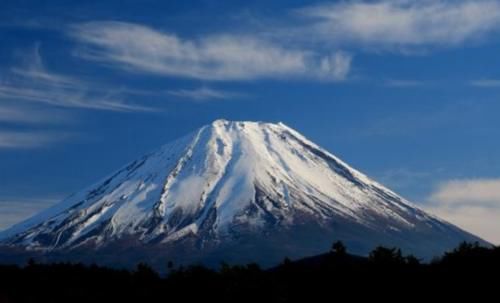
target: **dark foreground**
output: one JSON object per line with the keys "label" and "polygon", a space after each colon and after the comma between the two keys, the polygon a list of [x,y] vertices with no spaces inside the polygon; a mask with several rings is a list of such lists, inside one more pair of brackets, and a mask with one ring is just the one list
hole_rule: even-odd
{"label": "dark foreground", "polygon": [[381,300],[402,302],[418,300],[428,301],[457,299],[478,302],[483,298],[495,303],[500,285],[500,248],[486,248],[471,244],[465,244],[428,264],[422,264],[414,257],[402,255],[397,249],[377,248],[366,258],[349,255],[341,243],[335,243],[331,252],[322,255],[293,262],[285,259],[282,264],[272,270],[262,270],[255,264],[244,266],[232,266],[222,265],[217,272],[200,266],[175,268],[174,264],[164,264],[170,274],[166,277],[161,277],[148,266],[140,263],[135,271],[129,271],[76,264],[38,264],[31,260],[25,267],[0,265],[0,302],[203,302],[330,302],[361,299],[376,302]]}

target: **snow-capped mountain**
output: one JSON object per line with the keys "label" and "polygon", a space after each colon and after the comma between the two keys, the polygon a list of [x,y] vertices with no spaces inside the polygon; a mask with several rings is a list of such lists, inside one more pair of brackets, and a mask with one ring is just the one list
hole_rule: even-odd
{"label": "snow-capped mountain", "polygon": [[301,257],[325,251],[334,240],[342,239],[353,253],[365,254],[379,244],[396,246],[422,257],[431,257],[455,246],[461,241],[482,241],[477,238],[423,211],[383,186],[373,181],[282,123],[236,122],[218,120],[133,162],[95,184],[69,197],[55,206],[0,233],[0,242],[11,247],[21,247],[46,254],[84,256],[90,258],[88,252],[92,252],[93,260],[117,260],[121,257],[128,260],[145,258],[153,263],[173,260],[180,263],[197,262],[241,262],[256,261],[270,265],[287,257]]}

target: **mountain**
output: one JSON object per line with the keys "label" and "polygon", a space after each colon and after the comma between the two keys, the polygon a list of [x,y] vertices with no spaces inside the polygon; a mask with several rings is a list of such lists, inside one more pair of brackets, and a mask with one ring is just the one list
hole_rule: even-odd
{"label": "mountain", "polygon": [[478,238],[425,212],[383,186],[364,175],[282,123],[240,122],[218,120],[133,162],[93,185],[72,195],[53,207],[0,233],[0,241],[4,247],[17,248],[49,257],[112,264],[123,264],[141,260],[160,265],[170,260],[182,264],[197,262],[216,264],[223,260],[232,263],[256,261],[266,266],[275,264],[285,257],[297,258],[319,253],[326,250],[334,240],[342,240],[353,254],[366,254],[377,245],[397,246],[420,257],[430,258],[456,246],[461,241],[483,241]]}

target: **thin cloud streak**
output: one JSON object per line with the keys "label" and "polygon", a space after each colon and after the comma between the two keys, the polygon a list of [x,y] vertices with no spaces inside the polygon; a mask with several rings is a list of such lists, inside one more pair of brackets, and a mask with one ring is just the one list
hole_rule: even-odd
{"label": "thin cloud streak", "polygon": [[86,83],[68,76],[50,72],[44,67],[40,54],[38,44],[27,58],[28,63],[25,66],[12,68],[11,72],[16,76],[6,80],[0,81],[0,100],[17,100],[41,103],[52,106],[68,108],[78,108],[100,110],[128,112],[137,111],[149,111],[153,109],[144,106],[127,103],[123,101],[123,97],[117,92],[110,90],[104,94],[100,88],[94,89],[92,83]]}
{"label": "thin cloud streak", "polygon": [[253,36],[244,35],[214,34],[195,39],[183,39],[174,34],[162,32],[140,24],[108,21],[95,21],[72,26],[69,35],[82,44],[75,53],[83,59],[111,63],[121,68],[141,72],[163,75],[215,81],[244,80],[252,80],[266,78],[276,79],[291,78],[308,78],[335,81],[345,80],[350,70],[352,58],[348,53],[335,51],[323,55],[307,49],[289,47],[275,41],[269,41]]}
{"label": "thin cloud streak", "polygon": [[23,67],[15,67],[11,68],[11,72],[15,75],[21,76],[22,78],[27,79],[31,81],[35,81],[54,86],[79,86],[83,83],[74,78],[68,76],[51,73],[47,70],[43,62],[40,51],[40,43],[36,43],[32,52],[25,56],[25,60]]}
{"label": "thin cloud streak", "polygon": [[50,125],[56,124],[67,123],[71,121],[72,115],[66,111],[59,109],[47,109],[35,108],[26,106],[12,105],[5,105],[0,107],[0,122],[8,123],[27,124],[52,124]]}
{"label": "thin cloud streak", "polygon": [[500,87],[500,79],[481,79],[479,80],[475,80],[470,82],[471,85],[476,87],[491,88],[496,88]]}
{"label": "thin cloud streak", "polygon": [[389,79],[384,82],[384,85],[388,87],[402,88],[409,87],[417,87],[424,86],[425,84],[425,82],[417,80],[411,80],[393,79]]}
{"label": "thin cloud streak", "polygon": [[63,141],[71,137],[71,134],[63,132],[43,131],[6,131],[0,130],[0,149],[27,149],[38,148],[54,143]]}
{"label": "thin cloud streak", "polygon": [[194,89],[187,89],[171,90],[167,91],[168,94],[182,99],[189,99],[200,102],[200,101],[217,100],[222,100],[242,98],[240,97],[244,96],[240,93],[231,92],[220,90],[213,89],[208,87],[201,87]]}
{"label": "thin cloud streak", "polygon": [[26,219],[44,209],[49,207],[53,205],[59,201],[59,199],[53,198],[34,198],[30,199],[8,198],[2,198],[0,201],[0,230],[5,229],[25,219]]}

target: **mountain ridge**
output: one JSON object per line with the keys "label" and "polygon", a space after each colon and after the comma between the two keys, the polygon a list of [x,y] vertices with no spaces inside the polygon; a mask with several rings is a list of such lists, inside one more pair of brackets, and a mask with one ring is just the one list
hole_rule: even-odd
{"label": "mountain ridge", "polygon": [[[4,245],[24,247],[29,250],[51,253],[76,252],[90,249],[97,252],[116,245],[123,249],[136,250],[140,255],[142,249],[156,251],[169,257],[189,260],[193,262],[223,258],[246,261],[250,258],[276,260],[288,256],[303,257],[325,249],[327,244],[334,240],[343,240],[358,253],[365,253],[378,244],[397,246],[423,257],[431,257],[455,246],[462,241],[484,241],[424,211],[348,165],[283,123],[273,123],[224,120],[220,119],[170,143],[125,166],[102,180],[72,195],[53,207],[1,233],[0,240]],[[249,252],[254,249],[263,251],[256,254]]]}

